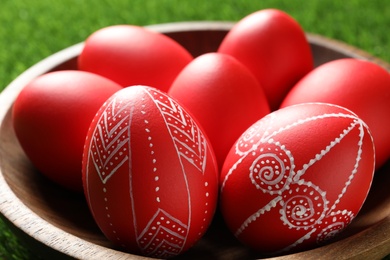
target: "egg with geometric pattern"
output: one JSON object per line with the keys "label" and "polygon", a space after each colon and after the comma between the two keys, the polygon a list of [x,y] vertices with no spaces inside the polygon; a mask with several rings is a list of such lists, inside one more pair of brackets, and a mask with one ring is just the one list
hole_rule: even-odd
{"label": "egg with geometric pattern", "polygon": [[208,229],[216,209],[218,194],[218,175],[215,157],[210,146],[199,125],[176,101],[157,89],[145,86],[131,86],[117,92],[107,100],[97,113],[91,124],[86,140],[83,158],[83,176],[84,192],[91,212],[97,224],[106,237],[114,243],[131,253],[152,257],[167,258],[183,253],[198,241]]}
{"label": "egg with geometric pattern", "polygon": [[220,177],[220,203],[222,214],[228,227],[238,240],[247,246],[265,255],[281,255],[313,248],[329,242],[347,227],[359,212],[366,198],[372,182],[375,168],[374,144],[370,131],[366,124],[351,111],[339,106],[322,103],[304,103],[280,109],[259,120],[244,132],[231,149],[225,161]]}

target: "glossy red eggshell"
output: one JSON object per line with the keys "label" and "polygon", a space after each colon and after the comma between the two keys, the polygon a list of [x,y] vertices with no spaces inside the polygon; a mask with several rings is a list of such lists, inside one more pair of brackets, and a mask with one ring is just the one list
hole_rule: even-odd
{"label": "glossy red eggshell", "polygon": [[86,135],[90,124],[96,112],[107,98],[122,88],[114,82],[98,75],[86,72],[68,70],[48,73],[35,79],[26,85],[16,99],[12,110],[13,124],[16,135],[23,149],[35,167],[52,180],[65,187],[77,191],[82,191],[81,170],[82,153]]}
{"label": "glossy red eggshell", "polygon": [[310,47],[304,32],[299,23],[290,16],[284,12],[276,9],[264,9],[248,15],[239,21],[235,25],[226,36],[219,47],[218,52],[228,54],[236,58],[247,67],[255,76],[263,87],[269,102],[271,110],[277,110],[284,97],[295,83],[306,74],[313,69],[313,59]]}
{"label": "glossy red eggshell", "polygon": [[283,101],[281,107],[307,102],[323,102],[336,104],[348,108],[358,115],[369,127],[373,135],[376,151],[376,167],[378,168],[384,164],[390,157],[390,124],[390,74],[384,69],[378,65],[369,61],[347,58],[326,63],[320,66],[301,79],[293,88]]}
{"label": "glossy red eggshell", "polygon": [[373,140],[369,130],[362,120],[356,117],[354,113],[341,107],[322,103],[306,103],[278,110],[255,123],[239,138],[228,155],[221,174],[221,194],[220,201],[222,213],[229,228],[241,242],[254,249],[265,254],[284,254],[313,248],[329,241],[346,227],[359,212],[371,186],[375,165]]}
{"label": "glossy red eggshell", "polygon": [[193,59],[190,53],[178,43],[172,39],[160,33],[155,32],[139,26],[131,25],[113,25],[98,30],[90,35],[85,42],[85,45],[78,59],[78,65],[80,70],[89,71],[106,77],[125,87],[133,85],[149,85],[167,91],[172,82],[181,69]]}
{"label": "glossy red eggshell", "polygon": [[177,100],[192,113],[202,126],[212,145],[216,155],[219,166],[221,167],[230,148],[240,135],[252,124],[270,112],[270,108],[262,87],[250,71],[234,58],[228,55],[220,53],[208,53],[200,56],[195,59],[183,69],[174,82],[168,92],[168,94]]}
{"label": "glossy red eggshell", "polygon": [[214,155],[200,127],[193,119],[176,101],[157,89],[143,86],[132,86],[116,93],[102,106],[92,123],[87,137],[83,159],[83,179],[85,194],[94,219],[107,238],[132,253],[154,257],[165,258],[177,255],[187,250],[206,232],[215,211],[218,194],[218,174]]}

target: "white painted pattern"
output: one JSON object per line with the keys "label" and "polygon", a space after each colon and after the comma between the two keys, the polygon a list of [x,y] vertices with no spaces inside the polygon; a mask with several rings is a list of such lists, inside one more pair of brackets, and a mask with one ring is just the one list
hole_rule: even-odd
{"label": "white painted pattern", "polygon": [[[287,251],[309,239],[318,230],[317,242],[325,241],[342,230],[355,216],[347,210],[335,211],[337,205],[343,197],[357,172],[361,158],[365,124],[354,115],[341,113],[330,113],[303,118],[272,131],[273,113],[254,125],[236,144],[236,154],[240,156],[229,170],[222,183],[221,190],[222,193],[230,177],[246,157],[250,156],[255,158],[248,171],[251,183],[261,192],[276,195],[269,203],[248,217],[234,233],[238,237],[249,226],[273,208],[279,207],[280,220],[291,229],[306,230],[306,234],[279,252]],[[329,205],[325,192],[315,184],[304,180],[305,171],[319,161],[349,134],[354,128],[359,130],[356,159],[350,174],[333,205]],[[311,121],[321,120],[327,118],[342,118],[351,119],[350,125],[341,131],[339,136],[332,140],[300,169],[295,169],[294,160],[294,155],[286,149],[284,145],[275,140],[280,133]]]}
{"label": "white painted pattern", "polygon": [[321,221],[325,216],[326,211],[328,208],[328,201],[326,197],[326,192],[322,191],[319,187],[310,182],[300,181],[290,184],[289,189],[282,194],[282,199],[280,202],[281,207],[280,212],[280,218],[284,224],[291,228],[298,230],[303,229],[308,230]]}
{"label": "white painted pattern", "polygon": [[177,103],[167,95],[155,89],[148,88],[148,93],[160,111],[164,119],[177,151],[180,157],[188,161],[203,174],[206,166],[206,154],[207,144],[203,135],[198,127],[189,114],[184,111]]}
{"label": "white painted pattern", "polygon": [[[132,113],[132,108],[130,104],[124,103],[119,99],[113,98],[102,105],[100,117],[93,120],[97,120],[95,128],[91,136],[90,145],[88,151],[87,176],[91,171],[89,167],[91,161],[103,185],[102,191],[104,195],[102,203],[105,210],[105,217],[111,229],[111,233],[115,236],[118,243],[121,243],[121,240],[117,233],[116,227],[112,220],[110,209],[111,202],[107,194],[106,183],[112,178],[119,168],[126,165],[125,163],[129,161],[130,145],[130,129]],[[89,180],[88,175],[85,179]],[[86,187],[90,187],[88,183]],[[92,212],[95,212],[92,207]],[[91,194],[87,197],[90,198]]]}
{"label": "white painted pattern", "polygon": [[355,216],[351,211],[343,210],[340,210],[333,212],[327,216],[328,217],[322,220],[321,228],[321,232],[318,234],[317,239],[317,243],[322,243],[331,239],[335,236],[341,231],[353,220]]}
{"label": "white painted pattern", "polygon": [[289,185],[292,181],[295,166],[293,157],[289,151],[279,142],[271,142],[272,138],[269,142],[265,143],[257,149],[258,151],[251,153],[254,155],[258,153],[259,154],[255,159],[249,169],[250,171],[249,177],[254,185],[265,193],[268,193],[272,195],[276,193],[281,194],[284,190],[289,188]]}
{"label": "white painted pattern", "polygon": [[[155,104],[161,115],[175,147],[178,158],[180,162],[184,181],[187,189],[188,205],[188,217],[186,223],[181,222],[171,213],[165,210],[160,206],[156,207],[156,212],[143,229],[137,236],[137,242],[144,254],[149,256],[163,258],[171,257],[179,254],[183,249],[186,243],[191,223],[191,215],[192,213],[190,192],[188,184],[186,168],[184,165],[184,161],[188,162],[200,172],[202,177],[205,171],[207,155],[207,144],[205,139],[199,128],[187,112],[180,107],[177,102],[172,99],[164,93],[154,88],[144,87],[144,91]],[[158,183],[163,176],[159,176],[157,167],[153,171],[155,172],[154,179],[155,183],[156,201],[161,204],[161,200],[158,194],[161,188]],[[154,145],[152,141],[152,131],[148,126],[148,122],[145,120],[145,130],[148,134],[148,140],[150,143],[151,153],[153,154]],[[158,159],[153,157],[152,162],[154,165]],[[138,230],[136,219],[134,222]],[[136,211],[133,207],[133,215]],[[204,211],[205,215],[207,215],[207,210]],[[161,236],[166,237],[161,240]],[[208,185],[206,181],[205,188]],[[131,198],[134,195],[130,194]]]}
{"label": "white painted pattern", "polygon": [[139,243],[141,249],[145,254],[145,255],[163,258],[168,258],[176,255],[180,253],[185,242],[188,231],[188,226],[172,216],[165,211],[159,208],[151,219],[146,227],[139,235],[137,239]]}
{"label": "white painted pattern", "polygon": [[[101,107],[100,116],[96,119],[96,126],[92,134],[88,154],[88,168],[91,161],[103,185],[102,191],[104,195],[102,204],[105,210],[107,222],[118,243],[128,243],[116,235],[117,231],[110,212],[110,198],[106,195],[108,191],[107,185],[120,167],[128,167],[129,175],[129,195],[136,238],[139,247],[145,255],[156,257],[171,257],[180,253],[186,243],[191,223],[191,216],[192,212],[190,190],[187,178],[187,167],[194,167],[200,173],[200,177],[204,177],[207,160],[207,145],[206,140],[199,128],[190,116],[172,99],[162,92],[152,88],[141,87],[142,97],[141,107],[135,107],[134,102],[119,94],[115,95]],[[154,142],[155,129],[149,124],[146,106],[151,101],[155,104],[163,119],[177,154],[181,167],[181,172],[187,190],[188,206],[188,218],[184,221],[179,219],[171,212],[165,209],[160,194],[164,188],[161,180],[164,176],[158,167],[158,159],[155,155],[155,149],[159,149]],[[146,152],[150,153],[151,167],[155,193],[156,211],[144,227],[140,227],[137,218],[137,211],[142,209],[135,206],[135,199],[131,155],[131,122],[135,113],[139,116],[144,115],[144,130],[146,134]],[[208,182],[204,181],[205,192],[203,195],[205,199],[204,222],[209,214],[208,191]],[[200,228],[205,230],[205,224]],[[165,239],[160,239],[162,235]]]}
{"label": "white painted pattern", "polygon": [[116,171],[118,169],[129,159],[128,154],[130,119],[130,112],[129,105],[123,105],[119,100],[119,102],[114,98],[111,103],[107,105],[101,116],[98,120],[96,127],[92,136],[91,145],[89,151],[89,155],[102,182],[106,183]]}
{"label": "white painted pattern", "polygon": [[282,197],[281,196],[277,196],[272,200],[265,206],[261,208],[256,212],[247,218],[237,230],[235,233],[235,236],[238,237],[251,223],[255,221],[267,212],[268,212],[273,208],[275,208],[282,199]]}

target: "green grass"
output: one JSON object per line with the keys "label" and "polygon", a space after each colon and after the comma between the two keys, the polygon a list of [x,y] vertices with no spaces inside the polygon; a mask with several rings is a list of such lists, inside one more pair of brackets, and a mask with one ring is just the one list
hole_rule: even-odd
{"label": "green grass", "polygon": [[[128,24],[145,25],[181,21],[206,20],[221,20],[236,21],[248,14],[257,10],[270,7],[282,9],[295,18],[306,31],[323,35],[340,40],[364,50],[390,63],[390,35],[389,31],[390,19],[390,6],[387,1],[379,0],[351,0],[347,1],[331,0],[324,1],[316,0],[309,1],[297,0],[264,0],[260,1],[248,0],[216,0],[204,1],[182,0],[102,0],[98,1],[76,0],[1,0],[0,9],[0,91],[16,77],[26,69],[45,57],[64,48],[82,41],[91,33],[99,28],[114,24]],[[19,246],[18,241],[0,220],[0,259],[28,259],[32,257],[26,250]]]}
{"label": "green grass", "polygon": [[316,0],[312,1],[269,0],[255,1],[248,0],[200,1],[195,2],[190,0],[104,0],[100,1],[72,0],[55,1],[51,0],[2,0],[0,10],[0,90],[27,68],[47,56],[68,46],[84,40],[92,32],[102,27],[114,24],[127,23],[142,25],[188,20],[225,20],[236,21],[255,10],[271,7],[282,9],[292,15],[302,26],[306,31],[317,33],[347,42],[390,62],[390,35],[388,31],[390,22],[390,6],[387,1],[377,0],[358,0],[340,1],[334,0],[320,1]]}

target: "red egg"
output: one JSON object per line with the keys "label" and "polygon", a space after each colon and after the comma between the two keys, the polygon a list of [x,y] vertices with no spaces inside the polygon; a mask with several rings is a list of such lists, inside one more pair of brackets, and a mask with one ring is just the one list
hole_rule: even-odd
{"label": "red egg", "polygon": [[313,60],[310,46],[300,25],[291,17],[287,14],[279,10],[273,9],[265,9],[253,13],[240,20],[231,30],[226,36],[219,47],[218,52],[231,55],[236,58],[246,66],[255,76],[263,87],[269,102],[271,110],[276,110],[279,106],[285,96],[294,84],[313,68]]}
{"label": "red egg", "polygon": [[219,53],[208,53],[200,56],[195,59],[182,70],[167,93],[180,102],[198,121],[202,126],[212,145],[216,155],[218,163],[221,169],[224,160],[231,147],[240,135],[252,124],[270,112],[269,106],[263,90],[251,72],[244,66],[234,58],[228,55]]}
{"label": "red egg", "polygon": [[12,112],[14,130],[23,149],[31,161],[38,170],[56,183],[72,190],[82,192],[81,164],[84,142],[90,124],[97,111],[107,98],[123,87],[103,77],[88,72],[74,71],[69,70],[47,73],[33,80],[25,86],[15,101]]}
{"label": "red egg", "polygon": [[83,180],[85,193],[89,207],[97,224],[108,239],[132,253],[161,258],[171,257],[182,253],[192,246],[206,231],[211,221],[216,208],[218,193],[218,175],[215,158],[208,141],[197,123],[176,101],[157,89],[143,86],[132,86],[116,93],[102,106],[92,123],[87,137],[83,159]]}
{"label": "red egg", "polygon": [[181,70],[186,65],[193,59],[190,53],[178,43],[172,39],[162,34],[134,25],[115,25],[100,29],[89,36],[86,41],[83,49],[78,59],[78,65],[80,70],[92,72],[106,77],[125,87],[133,85],[146,85],[157,87],[162,90],[167,91],[176,76]]}
{"label": "red egg", "polygon": [[299,81],[293,88],[282,103],[281,107],[308,102],[321,102],[330,103],[342,106],[351,110],[355,113],[367,124],[371,131],[374,139],[376,154],[376,167],[378,168],[384,164],[390,157],[390,124],[390,74],[384,69],[378,65],[369,61],[346,58],[329,62],[322,65],[315,69]]}
{"label": "red egg", "polygon": [[221,174],[221,210],[229,228],[240,241],[253,249],[266,254],[283,254],[312,248],[329,241],[346,227],[358,213],[367,196],[373,177],[375,165],[373,140],[367,125],[351,111],[338,106],[321,103],[306,103],[277,110],[252,125],[237,141],[228,155]]}

